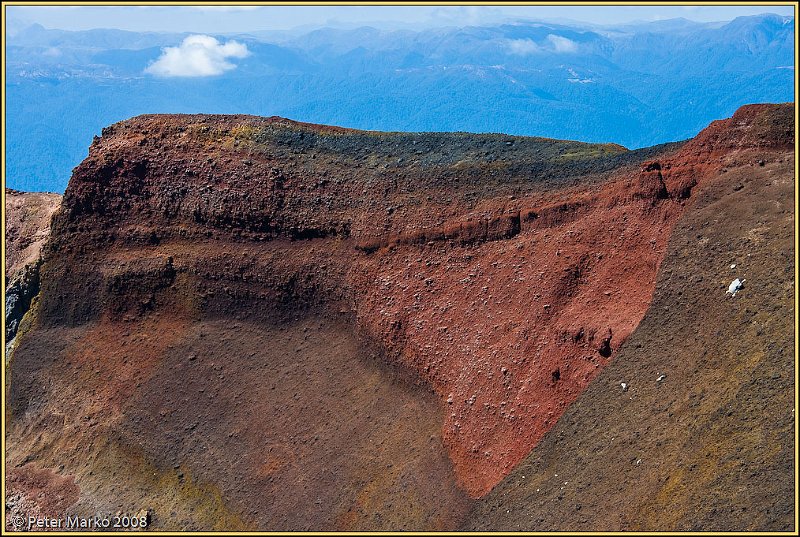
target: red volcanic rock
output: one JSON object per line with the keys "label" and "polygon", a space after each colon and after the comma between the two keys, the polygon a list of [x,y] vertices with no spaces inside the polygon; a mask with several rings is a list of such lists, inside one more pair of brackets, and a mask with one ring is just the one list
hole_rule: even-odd
{"label": "red volcanic rock", "polygon": [[[426,385],[442,401],[442,439],[460,487],[474,498],[486,494],[525,457],[614,356],[647,312],[669,236],[695,187],[724,164],[711,154],[734,158],[753,144],[781,148],[790,142],[791,109],[777,106],[747,107],[686,144],[639,150],[521,137],[510,147],[497,135],[368,133],[250,116],[141,116],[105,129],[71,179],[46,252],[37,322],[32,331],[105,322],[122,323],[163,316],[186,323],[209,319],[243,319],[255,323],[285,324],[311,312],[345,321],[387,361]],[[24,370],[13,372],[11,411],[23,414],[42,386]],[[127,408],[148,383],[125,385],[133,396],[109,393],[122,414],[136,414],[137,408]],[[142,363],[142,379],[160,364]]]}
{"label": "red volcanic rock", "polygon": [[644,166],[638,178],[637,184],[637,188],[634,194],[635,197],[649,200],[654,203],[659,200],[669,197],[667,189],[662,176],[660,164],[656,161],[648,164]]}
{"label": "red volcanic rock", "polygon": [[687,143],[683,150],[685,154],[695,156],[703,154],[719,154],[738,149],[755,149],[759,148],[782,149],[791,149],[794,144],[793,103],[783,104],[754,104],[740,107],[731,118],[714,121],[694,138]]}
{"label": "red volcanic rock", "polygon": [[[674,226],[671,215],[663,224],[672,229],[646,313],[625,343],[618,347],[619,330],[597,331],[586,354],[612,351],[611,360],[528,455],[491,492],[477,501],[462,529],[466,531],[612,532],[683,531],[796,531],[795,475],[796,469],[795,371],[796,169],[792,144],[764,145],[794,123],[790,107],[747,107],[758,112],[735,126],[735,138],[724,132],[725,121],[714,129],[713,141],[702,136],[670,157],[658,157],[665,183],[678,177],[691,179],[692,188],[655,203],[653,216],[640,218],[644,247],[659,221],[663,205],[682,200],[686,205]],[[617,300],[650,284],[624,275],[625,284],[609,290],[604,283],[593,290],[595,295]],[[581,329],[561,333],[561,349],[586,340],[590,333]],[[724,293],[734,278],[746,279],[750,289],[732,299]],[[692,148],[702,144],[716,153],[710,161],[691,154]],[[542,374],[541,385],[563,383],[565,369],[562,365],[550,379]],[[751,129],[774,117],[785,117],[754,137]],[[575,317],[592,318],[591,307],[574,312]],[[655,166],[644,166],[641,174],[656,178]],[[734,142],[727,150],[714,148],[718,141]],[[630,256],[646,255],[641,247],[633,247]],[[618,194],[616,203],[632,198]]]}
{"label": "red volcanic rock", "polygon": [[688,198],[699,177],[713,173],[723,168],[721,161],[725,156],[748,149],[789,150],[794,147],[794,129],[793,104],[758,104],[742,106],[731,118],[714,121],[694,138],[688,141],[682,149],[680,158],[674,160],[664,169],[663,177],[671,197]]}
{"label": "red volcanic rock", "polygon": [[[519,203],[542,207],[523,211],[529,224],[519,230],[517,216],[462,222],[457,233],[450,226],[445,244],[383,251],[361,264],[355,285],[358,322],[375,338],[380,338],[411,368],[419,372],[442,398],[454,394],[444,424],[444,436],[460,482],[475,497],[489,491],[536,443],[596,375],[635,328],[648,307],[657,269],[672,224],[680,213],[680,202],[661,198],[662,188],[645,197],[634,180],[635,194],[626,192],[628,180],[623,177],[598,189],[588,200],[583,191],[568,191],[578,202],[547,203],[548,196],[522,198]],[[370,281],[384,283],[376,291]],[[490,228],[503,230],[492,236]]]}

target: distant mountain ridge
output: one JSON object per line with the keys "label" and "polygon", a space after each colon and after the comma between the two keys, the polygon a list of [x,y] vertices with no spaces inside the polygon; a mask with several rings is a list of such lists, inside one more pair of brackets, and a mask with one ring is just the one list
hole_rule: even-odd
{"label": "distant mountain ridge", "polygon": [[[238,34],[234,39],[247,45],[251,56],[235,62],[238,67],[220,76],[203,78],[156,78],[143,72],[169,46],[177,46],[188,34],[144,33],[117,30],[63,31],[30,26],[7,38],[7,186],[20,189],[64,191],[71,170],[86,155],[85,148],[102,126],[143,113],[247,113],[372,130],[501,132],[510,134],[615,143],[634,148],[687,139],[715,118],[730,116],[741,104],[793,101],[794,59],[794,19],[770,14],[736,19],[727,23],[697,23],[683,19],[611,27],[533,22],[481,26],[387,31],[366,27],[352,29],[322,28],[297,36],[264,33]],[[221,42],[235,37],[218,35]]]}

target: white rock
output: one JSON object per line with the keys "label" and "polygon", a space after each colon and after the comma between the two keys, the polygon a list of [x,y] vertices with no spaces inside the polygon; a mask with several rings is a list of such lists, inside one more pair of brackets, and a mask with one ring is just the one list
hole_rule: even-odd
{"label": "white rock", "polygon": [[628,384],[623,382],[620,385],[623,391],[627,391],[628,387]]}
{"label": "white rock", "polygon": [[741,280],[737,278],[732,281],[727,290],[725,294],[731,294],[734,298],[738,291],[742,289],[743,283],[747,280],[743,279]]}

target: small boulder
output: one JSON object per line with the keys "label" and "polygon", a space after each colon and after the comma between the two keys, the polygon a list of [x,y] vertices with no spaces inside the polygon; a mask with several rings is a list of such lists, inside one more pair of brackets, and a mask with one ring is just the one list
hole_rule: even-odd
{"label": "small boulder", "polygon": [[735,297],[737,292],[739,292],[743,287],[743,283],[747,280],[737,278],[732,281],[727,290],[725,294],[729,294],[733,297]]}

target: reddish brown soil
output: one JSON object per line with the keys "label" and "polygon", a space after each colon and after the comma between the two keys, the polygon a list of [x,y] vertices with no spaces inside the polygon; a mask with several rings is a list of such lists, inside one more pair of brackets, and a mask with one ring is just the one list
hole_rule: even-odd
{"label": "reddish brown soil", "polygon": [[22,466],[10,469],[6,474],[6,531],[19,531],[23,530],[40,531],[57,531],[58,527],[39,527],[30,525],[30,518],[39,519],[48,519],[60,518],[69,506],[77,501],[79,490],[72,477],[61,476],[49,469],[38,469],[34,464],[26,464]]}
{"label": "reddish brown soil", "polygon": [[[23,324],[11,367],[11,457],[17,461],[33,453],[45,465],[68,459],[86,507],[105,501],[140,501],[134,486],[112,493],[102,487],[109,474],[118,476],[131,456],[138,461],[130,479],[146,489],[149,464],[160,474],[155,518],[162,527],[218,527],[198,513],[197,493],[177,477],[179,472],[208,493],[203,508],[234,525],[280,529],[444,529],[456,526],[471,497],[484,496],[528,454],[610,361],[647,312],[671,231],[698,186],[718,175],[735,152],[745,165],[792,149],[792,112],[790,106],[762,105],[743,108],[730,120],[715,123],[690,143],[625,153],[620,147],[492,135],[363,133],[246,116],[142,116],[105,130],[71,180],[44,256],[41,299]],[[69,435],[35,437],[54,415],[74,424]],[[104,468],[102,477],[88,473],[92,467]]]}

